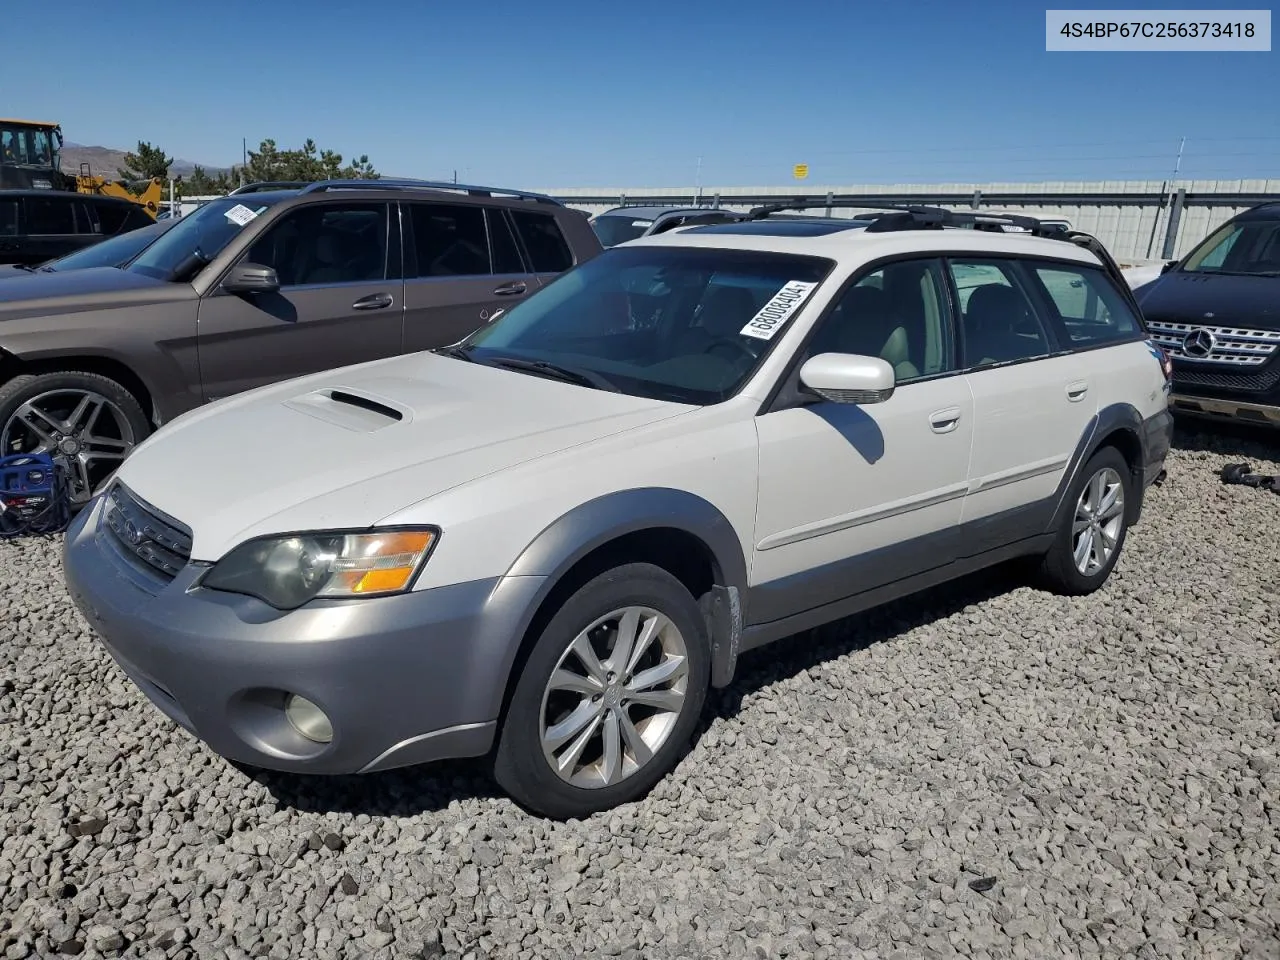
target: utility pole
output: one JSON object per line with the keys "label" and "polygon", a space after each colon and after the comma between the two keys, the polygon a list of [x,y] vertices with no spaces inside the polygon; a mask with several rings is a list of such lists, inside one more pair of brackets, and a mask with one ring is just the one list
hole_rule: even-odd
{"label": "utility pole", "polygon": [[700,205],[702,192],[701,187],[701,178],[702,156],[698,156],[695,177],[695,206]]}
{"label": "utility pole", "polygon": [[1185,135],[1180,141],[1171,180],[1167,180],[1162,184],[1160,205],[1157,209],[1152,228],[1147,250],[1147,258],[1150,258],[1154,247],[1154,239],[1158,232],[1161,220],[1161,216],[1168,202],[1172,190],[1176,189],[1176,182],[1178,175],[1186,141]]}

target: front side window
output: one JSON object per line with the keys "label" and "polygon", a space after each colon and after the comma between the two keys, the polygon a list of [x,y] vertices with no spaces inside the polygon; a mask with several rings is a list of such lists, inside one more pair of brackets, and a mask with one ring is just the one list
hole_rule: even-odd
{"label": "front side window", "polygon": [[1029,297],[1018,278],[1017,263],[1004,260],[957,260],[950,261],[949,266],[958,296],[963,316],[963,365],[967,368],[1024,360],[1047,355],[1051,351],[1048,338]]}
{"label": "front side window", "polygon": [[28,197],[26,201],[27,223],[27,233],[34,236],[67,235],[76,233],[74,211],[69,197],[52,197]]}
{"label": "front side window", "polygon": [[263,195],[248,195],[241,197],[229,197],[211,201],[184,218],[141,253],[128,267],[129,271],[167,281],[187,281],[220,254],[240,233],[246,226],[265,213],[278,198],[268,198]]}
{"label": "front side window", "polygon": [[573,255],[554,217],[550,215],[512,209],[511,213],[518,232],[530,259],[532,268],[536,273],[558,273],[568,270],[573,264]]}
{"label": "front side window", "polygon": [[894,369],[897,382],[903,382],[955,370],[953,336],[946,306],[945,281],[940,260],[912,260],[888,264],[863,277],[841,296],[814,336],[808,351],[809,355],[832,352],[884,358]]}
{"label": "front side window", "polygon": [[1131,339],[1140,332],[1140,326],[1132,311],[1101,270],[1092,267],[1063,265],[1051,267],[1035,267],[1034,272],[1056,310],[1069,343],[1074,346],[1085,346]]}
{"label": "front side window", "polygon": [[246,261],[274,268],[282,287],[308,285],[372,282],[386,278],[387,254],[387,205],[382,203],[353,203],[304,207],[285,216],[252,245],[246,257]]}
{"label": "front side window", "polygon": [[1280,219],[1249,221],[1225,225],[1203,242],[1187,259],[1181,270],[1185,272],[1272,276],[1280,275]]}
{"label": "front side window", "polygon": [[413,203],[409,205],[416,255],[416,277],[484,276],[492,273],[483,207],[473,205]]}
{"label": "front side window", "polygon": [[460,348],[469,359],[501,366],[508,360],[528,371],[531,364],[549,365],[603,387],[639,396],[697,404],[718,403],[730,397],[755,370],[771,342],[780,337],[833,267],[831,261],[815,257],[746,251],[658,247],[612,249],[568,272],[465,341]]}

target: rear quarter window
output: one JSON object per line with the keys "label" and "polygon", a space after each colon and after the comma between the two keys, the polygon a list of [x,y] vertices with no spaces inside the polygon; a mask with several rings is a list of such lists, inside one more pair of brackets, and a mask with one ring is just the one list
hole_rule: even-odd
{"label": "rear quarter window", "polygon": [[513,210],[511,213],[521,240],[528,254],[532,268],[537,273],[559,273],[567,270],[573,266],[573,255],[554,217],[550,215]]}
{"label": "rear quarter window", "polygon": [[1035,266],[1034,272],[1057,313],[1060,325],[1065,332],[1066,344],[1072,347],[1086,347],[1132,340],[1142,332],[1139,322],[1121,294],[1117,291],[1102,270],[1085,266]]}

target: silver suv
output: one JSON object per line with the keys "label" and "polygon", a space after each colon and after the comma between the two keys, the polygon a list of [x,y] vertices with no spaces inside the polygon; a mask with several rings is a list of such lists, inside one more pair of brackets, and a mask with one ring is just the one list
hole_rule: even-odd
{"label": "silver suv", "polygon": [[0,286],[0,454],[51,452],[71,466],[73,498],[82,503],[154,428],[207,402],[271,383],[340,366],[454,344],[571,267],[603,252],[586,216],[542,194],[426,181],[384,179],[253,185],[205,205],[179,222],[125,265],[38,275]]}

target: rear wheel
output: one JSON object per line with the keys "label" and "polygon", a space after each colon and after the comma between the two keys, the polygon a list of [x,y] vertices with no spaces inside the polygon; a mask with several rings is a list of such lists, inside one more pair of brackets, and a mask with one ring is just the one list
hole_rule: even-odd
{"label": "rear wheel", "polygon": [[553,617],[539,637],[519,678],[500,735],[495,762],[495,777],[514,799],[532,810],[554,818],[582,817],[640,798],[674,767],[698,720],[709,682],[709,649],[702,617],[692,596],[678,580],[660,568],[647,564],[628,564],[600,575],[575,592]]}
{"label": "rear wheel", "polygon": [[1089,460],[1069,490],[1067,499],[1070,509],[1065,511],[1053,544],[1043,559],[1040,572],[1045,585],[1059,593],[1080,595],[1092,592],[1104,584],[1119,558],[1127,533],[1133,482],[1129,466],[1119,451],[1111,447],[1103,447]]}
{"label": "rear wheel", "polygon": [[19,375],[0,387],[0,456],[28,453],[48,453],[67,469],[72,505],[85,504],[95,489],[117,469],[131,450],[150,433],[150,425],[139,401],[122,385],[101,375],[68,370],[64,372]]}

